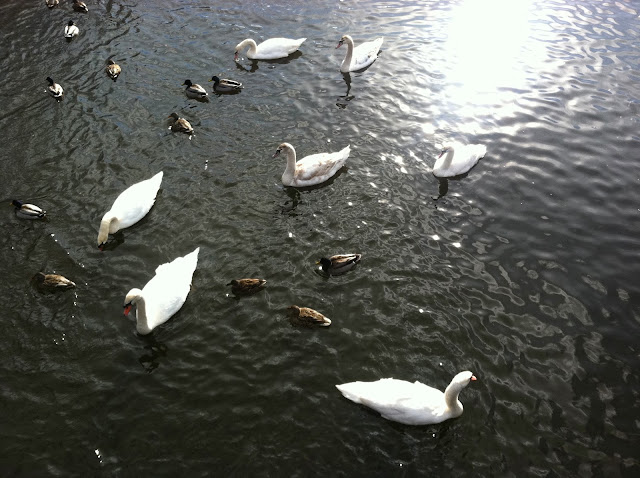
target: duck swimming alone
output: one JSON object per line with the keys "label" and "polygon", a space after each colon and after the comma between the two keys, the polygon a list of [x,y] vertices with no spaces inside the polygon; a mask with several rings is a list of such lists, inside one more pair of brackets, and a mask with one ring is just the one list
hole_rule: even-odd
{"label": "duck swimming alone", "polygon": [[373,382],[352,382],[335,386],[342,393],[344,397],[356,403],[362,404],[379,412],[385,419],[409,425],[424,425],[441,423],[446,420],[460,416],[463,412],[463,407],[458,398],[459,394],[471,381],[475,381],[476,377],[468,370],[457,374],[446,389],[444,393],[439,390],[421,383],[417,381],[413,383],[406,381],[389,378],[383,379]]}
{"label": "duck swimming alone", "polygon": [[221,79],[217,76],[213,76],[209,81],[213,81],[213,90],[218,93],[233,93],[240,92],[243,87],[242,83],[238,82],[234,80],[226,79]]}
{"label": "duck swimming alone", "polygon": [[271,38],[263,42],[258,45],[253,39],[246,39],[239,43],[235,48],[234,60],[238,61],[239,53],[248,46],[247,57],[253,60],[266,60],[284,58],[297,51],[306,38],[297,39],[281,38]]}
{"label": "duck swimming alone", "polygon": [[53,8],[59,4],[59,0],[45,0],[46,5],[49,9]]}
{"label": "duck swimming alone", "polygon": [[15,212],[18,217],[25,219],[42,219],[46,217],[46,212],[39,207],[35,205],[22,202],[18,200],[12,200],[11,204],[15,207]]}
{"label": "duck swimming alone", "polygon": [[334,275],[339,275],[345,273],[355,267],[360,262],[362,255],[360,254],[345,254],[341,255],[334,255],[328,258],[323,257],[315,263],[321,265],[322,270],[327,274]]}
{"label": "duck swimming alone", "polygon": [[258,292],[263,289],[267,281],[263,279],[249,278],[233,280],[226,285],[231,287],[232,292],[236,295],[249,295]]}
{"label": "duck swimming alone", "polygon": [[285,171],[282,177],[282,182],[285,186],[304,187],[316,185],[328,180],[338,172],[344,165],[350,154],[350,145],[338,152],[313,154],[296,161],[296,152],[293,146],[288,143],[282,143],[277,149],[273,156],[274,158],[282,154],[286,159],[287,163]]}
{"label": "duck swimming alone", "polygon": [[71,39],[79,34],[79,30],[78,28],[73,21],[74,20],[70,20],[64,30],[64,34],[65,38]]}
{"label": "duck swimming alone", "polygon": [[289,320],[292,325],[308,327],[320,326],[326,327],[331,325],[331,320],[320,313],[310,308],[296,306],[295,304],[287,308],[289,315]]}
{"label": "duck swimming alone", "polygon": [[50,77],[45,78],[47,79],[45,80],[49,82],[48,90],[49,94],[53,97],[58,101],[59,101],[63,98],[64,92],[63,88],[58,84],[54,82],[54,80]]}
{"label": "duck swimming alone", "polygon": [[208,94],[205,89],[201,86],[197,84],[194,84],[188,79],[184,81],[182,86],[186,86],[185,92],[188,98],[201,99],[207,98]]}
{"label": "duck swimming alone", "polygon": [[174,112],[169,115],[168,118],[172,118],[173,122],[169,129],[174,132],[179,132],[184,133],[189,135],[189,139],[191,139],[191,136],[195,133],[190,123],[186,119],[179,117],[177,113]]}
{"label": "duck swimming alone", "polygon": [[88,13],[88,9],[87,5],[83,2],[79,0],[74,0],[73,7],[73,9],[79,12],[84,13]]}
{"label": "duck swimming alone", "polygon": [[76,287],[76,284],[68,279],[60,275],[56,274],[46,274],[39,272],[33,277],[39,286],[52,290],[62,290]]}
{"label": "duck swimming alone", "polygon": [[117,64],[111,59],[110,59],[106,68],[106,72],[110,78],[114,81],[116,81],[119,76],[121,72],[121,67]]}

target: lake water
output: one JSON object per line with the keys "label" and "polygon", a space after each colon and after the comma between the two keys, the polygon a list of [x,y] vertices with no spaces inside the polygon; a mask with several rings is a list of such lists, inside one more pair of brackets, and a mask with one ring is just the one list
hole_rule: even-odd
{"label": "lake water", "polygon": [[[89,14],[73,13],[70,0],[49,11],[42,1],[8,0],[0,6],[2,201],[19,198],[48,210],[48,221],[20,221],[8,205],[0,216],[2,333],[0,337],[1,474],[8,477],[67,476],[463,476],[634,477],[640,475],[640,250],[639,221],[640,3],[629,1],[478,0],[454,1],[89,1]],[[341,397],[334,384],[391,377],[443,387],[461,370],[470,370],[479,378],[461,393],[464,415],[440,425],[413,427],[393,423]],[[198,247],[202,249],[190,296],[181,311],[147,337],[136,334],[134,319],[121,314],[126,291],[145,285],[159,265]],[[104,253],[95,248],[100,219],[123,189],[162,170],[165,176],[156,203],[144,221],[124,231]],[[300,156],[352,146],[347,166],[326,185],[298,191],[281,186],[284,160],[271,157],[282,141],[293,143]],[[448,140],[486,144],[488,153],[465,177],[439,182],[431,172],[441,144]],[[281,36],[308,40],[286,61],[233,61],[234,46],[248,36],[258,41]],[[359,42],[385,36],[380,58],[365,72],[342,75],[338,70],[345,51],[334,47],[345,32]],[[181,85],[186,78],[205,86],[213,74],[245,83],[240,95],[216,96],[205,103],[187,99]],[[354,272],[328,279],[317,273],[315,262],[322,255],[361,251],[364,260]],[[330,328],[302,329],[290,326],[284,311],[292,304],[315,308],[333,320]],[[52,295],[36,290],[30,279],[38,271],[61,273],[78,283],[77,289]],[[237,301],[224,284],[242,276],[268,279],[266,290]],[[169,132],[167,116],[175,111],[193,123],[194,138]],[[65,87],[65,99],[57,104],[45,91],[47,75]],[[110,57],[123,67],[116,83],[103,71]],[[68,44],[62,30],[74,18],[81,34]]]}

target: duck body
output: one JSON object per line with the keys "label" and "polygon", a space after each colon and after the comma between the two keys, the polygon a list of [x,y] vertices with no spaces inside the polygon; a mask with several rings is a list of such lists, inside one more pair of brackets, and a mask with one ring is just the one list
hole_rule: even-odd
{"label": "duck body", "polygon": [[295,39],[283,38],[272,38],[258,44],[252,39],[245,39],[236,46],[234,58],[237,62],[239,53],[248,47],[247,58],[254,60],[266,60],[284,58],[297,51],[306,38]]}
{"label": "duck body", "polygon": [[11,204],[15,207],[15,212],[18,217],[31,220],[36,219],[42,219],[46,217],[46,212],[39,207],[35,205],[22,202],[18,200],[12,200]]}
{"label": "duck body", "polygon": [[468,172],[486,153],[486,146],[478,144],[471,144],[467,145],[457,144],[445,144],[433,168],[433,174],[437,177],[454,177]]}
{"label": "duck body", "polygon": [[48,91],[51,96],[55,98],[59,101],[63,98],[64,91],[62,87],[58,84],[54,82],[54,81],[51,77],[47,77],[45,80],[49,82]]}
{"label": "duck body", "polygon": [[304,187],[316,185],[326,181],[336,174],[344,165],[350,154],[350,145],[340,151],[332,153],[322,153],[314,154],[296,161],[296,152],[293,146],[288,143],[282,143],[276,151],[273,157],[283,154],[287,161],[286,169],[282,177],[282,182],[285,186]]}
{"label": "duck body", "polygon": [[74,0],[73,7],[74,10],[83,13],[88,13],[88,9],[87,5],[83,2],[79,0]]}
{"label": "duck body", "polygon": [[362,43],[356,47],[350,35],[343,35],[336,48],[338,48],[346,43],[347,47],[347,52],[340,68],[341,72],[357,71],[365,68],[372,64],[377,59],[378,53],[383,42],[383,37],[380,37],[372,41]]}
{"label": "duck body", "polygon": [[128,315],[132,307],[136,305],[136,318],[137,322],[136,329],[140,335],[148,335],[153,329],[169,320],[184,305],[190,290],[193,274],[197,266],[199,250],[197,247],[194,251],[182,257],[178,257],[169,263],[162,264],[156,268],[155,275],[141,290],[136,288],[130,290],[124,299],[124,314]]}
{"label": "duck body", "polygon": [[463,411],[463,407],[458,398],[460,391],[477,378],[470,371],[464,371],[456,375],[444,392],[417,381],[413,383],[406,381],[389,378],[381,379],[374,382],[352,382],[335,386],[342,393],[344,397],[356,403],[362,404],[380,413],[383,418],[408,425],[421,425],[436,424],[461,415]]}
{"label": "duck body", "polygon": [[78,28],[73,21],[74,20],[70,20],[64,30],[64,34],[65,38],[72,38],[78,35],[79,34],[79,30]]}
{"label": "duck body", "polygon": [[263,289],[267,281],[263,279],[249,278],[233,280],[226,285],[231,287],[232,292],[236,295],[249,295],[258,292]]}
{"label": "duck body", "polygon": [[287,308],[289,315],[290,324],[297,326],[309,327],[320,326],[325,327],[331,325],[331,320],[327,317],[311,308],[303,307],[293,305]]}
{"label": "duck body", "polygon": [[121,72],[121,67],[112,60],[109,60],[106,69],[106,71],[109,77],[115,81],[116,81],[119,76]]}
{"label": "duck body", "polygon": [[102,248],[107,241],[109,234],[113,234],[119,230],[129,227],[141,220],[149,211],[154,203],[163,178],[163,173],[162,171],[151,178],[132,185],[120,194],[114,202],[110,210],[105,213],[101,221],[97,242],[99,248]]}
{"label": "duck body", "polygon": [[198,99],[202,99],[207,98],[208,94],[204,88],[198,84],[193,84],[190,80],[186,79],[182,86],[186,86],[185,90],[185,94],[190,98]]}
{"label": "duck body", "polygon": [[59,4],[59,0],[45,0],[45,3],[48,8],[53,8]]}
{"label": "duck body", "polygon": [[76,284],[68,279],[60,275],[56,274],[46,274],[39,272],[33,277],[39,286],[52,290],[62,290],[76,287]]}
{"label": "duck body", "polygon": [[194,131],[189,121],[183,118],[179,117],[175,112],[168,116],[173,119],[173,123],[170,127],[171,131],[184,133],[189,135],[190,139],[194,132]]}
{"label": "duck body", "polygon": [[323,257],[316,263],[321,265],[322,270],[327,274],[334,275],[339,275],[347,272],[355,267],[360,262],[362,255],[360,254],[344,254],[340,255],[334,255],[328,258]]}
{"label": "duck body", "polygon": [[213,90],[218,93],[235,93],[240,92],[243,87],[242,83],[238,82],[234,80],[226,79],[221,79],[214,75],[210,81],[214,82],[213,86]]}

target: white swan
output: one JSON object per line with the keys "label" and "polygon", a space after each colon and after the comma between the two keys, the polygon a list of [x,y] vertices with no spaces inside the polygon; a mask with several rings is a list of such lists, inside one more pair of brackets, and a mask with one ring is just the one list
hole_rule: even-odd
{"label": "white swan", "polygon": [[124,191],[117,197],[109,211],[105,213],[102,219],[97,240],[98,247],[102,249],[108,238],[108,235],[130,226],[141,220],[149,211],[153,205],[163,177],[162,171],[151,178],[132,185]]}
{"label": "white swan", "polygon": [[72,38],[78,35],[79,33],[79,29],[72,20],[70,20],[64,30],[64,34],[65,38]]}
{"label": "white swan", "polygon": [[154,328],[164,323],[180,309],[186,300],[190,290],[193,274],[197,266],[199,247],[185,257],[179,257],[169,263],[162,264],[157,267],[155,276],[146,284],[142,290],[135,288],[131,289],[127,294],[124,301],[124,314],[128,315],[132,307],[136,305],[137,332],[143,335],[149,334]]}
{"label": "white swan", "polygon": [[347,45],[347,52],[340,68],[340,72],[347,72],[361,70],[373,63],[377,58],[377,56],[383,42],[383,37],[380,37],[372,41],[362,43],[355,48],[353,40],[350,35],[344,35],[341,39],[336,47],[336,49],[343,45],[345,42]]}
{"label": "white swan", "polygon": [[296,51],[307,38],[294,39],[284,38],[271,38],[257,45],[253,39],[245,39],[236,46],[234,58],[237,62],[239,53],[248,46],[247,56],[249,59],[260,60],[264,60],[284,58]]}
{"label": "white swan", "polygon": [[350,153],[350,144],[339,152],[331,153],[324,153],[314,154],[301,159],[296,162],[296,152],[293,146],[288,143],[282,143],[273,155],[274,158],[282,153],[285,157],[287,161],[286,169],[282,177],[282,182],[285,186],[304,187],[319,184],[331,178],[345,163]]}
{"label": "white swan", "polygon": [[466,145],[456,144],[445,144],[433,168],[433,174],[438,177],[451,177],[463,174],[470,170],[486,153],[486,146],[477,144]]}
{"label": "white swan", "polygon": [[464,371],[457,374],[443,393],[439,390],[423,384],[417,381],[413,383],[391,378],[383,379],[373,382],[353,382],[335,386],[348,399],[356,403],[362,404],[379,412],[383,418],[409,425],[423,425],[440,423],[448,419],[460,416],[463,411],[463,407],[458,398],[460,391],[477,378],[470,371]]}

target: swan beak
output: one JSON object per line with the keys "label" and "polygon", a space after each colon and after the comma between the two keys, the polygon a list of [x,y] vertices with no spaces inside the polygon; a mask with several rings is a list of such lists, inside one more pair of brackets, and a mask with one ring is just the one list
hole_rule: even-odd
{"label": "swan beak", "polygon": [[472,381],[476,381],[477,379],[473,374],[470,379]]}
{"label": "swan beak", "polygon": [[280,153],[280,152],[279,148],[273,155],[272,158],[273,158],[277,157]]}
{"label": "swan beak", "polygon": [[106,244],[100,244],[99,246],[98,244],[98,248],[100,251],[104,251],[104,245]]}
{"label": "swan beak", "polygon": [[445,152],[445,150],[442,150],[439,155],[438,158],[439,159]]}
{"label": "swan beak", "polygon": [[124,306],[124,315],[127,316],[130,312],[132,308],[132,304],[128,304]]}
{"label": "swan beak", "polygon": [[340,40],[337,45],[336,48],[336,49],[341,47],[343,43],[343,42],[344,41]]}
{"label": "swan beak", "polygon": [[237,50],[234,54],[234,61],[238,61],[238,53]]}

